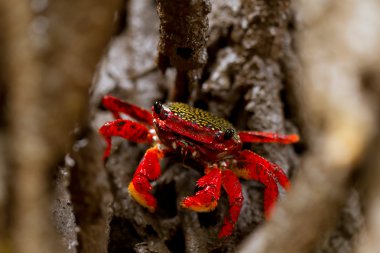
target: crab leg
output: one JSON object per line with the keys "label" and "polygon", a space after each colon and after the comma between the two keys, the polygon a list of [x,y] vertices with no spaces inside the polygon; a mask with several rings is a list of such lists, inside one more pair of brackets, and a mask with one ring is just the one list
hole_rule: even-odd
{"label": "crab leg", "polygon": [[105,151],[103,156],[103,160],[106,161],[110,155],[111,145],[111,136],[117,136],[122,137],[130,141],[140,143],[152,143],[152,136],[149,132],[148,128],[140,123],[135,122],[128,120],[118,119],[113,121],[105,123],[99,130],[99,132],[105,139],[107,143],[107,147]]}
{"label": "crab leg", "polygon": [[223,226],[218,235],[219,239],[223,237],[228,236],[232,233],[234,226],[239,216],[241,209],[243,201],[242,189],[239,180],[235,174],[230,170],[224,170],[222,173],[222,184],[224,189],[228,195],[229,205],[228,215],[224,218],[224,222]]}
{"label": "crab leg", "polygon": [[277,182],[286,189],[289,189],[290,183],[286,175],[278,165],[271,163],[262,157],[249,150],[244,150],[239,153],[239,160],[244,165],[240,168],[232,168],[233,172],[239,177],[246,179],[251,179],[256,180],[265,185],[264,198],[264,211],[267,218],[269,218],[272,209],[277,199],[279,194],[278,189]]}
{"label": "crab leg", "polygon": [[155,211],[157,205],[156,200],[151,193],[152,186],[149,181],[152,181],[156,179],[160,176],[160,161],[166,154],[157,145],[147,150],[138,167],[135,172],[132,180],[128,188],[129,192],[134,199],[140,204],[145,207],[151,212]]}
{"label": "crab leg", "polygon": [[133,118],[146,124],[151,125],[153,120],[152,115],[149,111],[129,103],[121,100],[112,96],[107,95],[103,97],[102,102],[103,106],[107,109],[113,114],[116,119],[120,119],[120,113],[123,113]]}
{"label": "crab leg", "polygon": [[264,143],[272,142],[285,144],[289,144],[294,143],[299,141],[299,137],[297,134],[285,135],[276,133],[268,132],[247,131],[241,131],[238,133],[242,142],[255,143],[255,142]]}
{"label": "crab leg", "polygon": [[197,182],[197,186],[204,189],[196,192],[194,196],[187,197],[182,201],[181,206],[198,212],[208,212],[214,210],[217,205],[218,200],[220,196],[220,192],[222,175],[221,170],[216,167],[211,168],[206,168],[206,172],[209,172],[205,176],[201,177]]}

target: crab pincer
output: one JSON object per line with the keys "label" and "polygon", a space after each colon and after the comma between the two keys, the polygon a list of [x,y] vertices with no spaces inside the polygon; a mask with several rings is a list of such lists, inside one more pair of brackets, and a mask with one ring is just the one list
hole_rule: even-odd
{"label": "crab pincer", "polygon": [[221,184],[222,178],[222,173],[219,168],[215,167],[215,168],[211,169],[209,173],[202,177],[197,181],[197,186],[204,189],[197,191],[194,196],[187,197],[182,201],[181,206],[198,212],[208,212],[214,210],[217,205],[220,195]]}
{"label": "crab pincer", "polygon": [[156,208],[157,202],[153,195],[151,193],[152,187],[149,182],[157,179],[160,175],[160,161],[164,156],[164,151],[160,150],[158,146],[148,149],[141,161],[135,172],[132,180],[128,188],[129,192],[134,199],[141,205],[149,209],[149,211],[154,212]]}

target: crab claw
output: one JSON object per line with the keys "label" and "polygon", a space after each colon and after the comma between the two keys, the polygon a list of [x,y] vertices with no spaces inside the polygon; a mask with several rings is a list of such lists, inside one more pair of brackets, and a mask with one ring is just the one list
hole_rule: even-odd
{"label": "crab claw", "polygon": [[[217,205],[218,200],[220,196],[221,182],[221,178],[222,178],[220,169],[215,167],[216,168],[209,169],[209,173],[202,177],[197,181],[197,186],[203,189],[195,193],[195,196],[187,197],[182,201],[181,206],[198,212],[209,212],[215,209]],[[208,171],[208,169],[205,170]]]}
{"label": "crab claw", "polygon": [[264,198],[264,210],[266,218],[270,218],[271,211],[278,197],[279,193],[278,189],[277,182],[284,188],[287,189],[290,187],[290,183],[286,175],[279,166],[268,161],[264,158],[260,156],[249,150],[244,150],[239,153],[239,161],[242,166],[238,168],[233,169],[234,173],[238,176],[245,179],[251,179],[256,180],[265,185]]}
{"label": "crab claw", "polygon": [[150,212],[154,212],[157,204],[156,200],[151,193],[152,187],[149,181],[157,179],[160,175],[160,161],[164,156],[164,152],[156,146],[147,150],[138,167],[135,172],[132,180],[128,188],[130,195],[141,205],[147,208]]}
{"label": "crab claw", "polygon": [[157,202],[156,200],[151,193],[150,194],[152,188],[149,182],[145,177],[141,176],[136,176],[133,180],[129,185],[128,190],[131,195],[135,201],[136,201],[141,205],[147,208],[150,212],[154,212],[156,208]]}

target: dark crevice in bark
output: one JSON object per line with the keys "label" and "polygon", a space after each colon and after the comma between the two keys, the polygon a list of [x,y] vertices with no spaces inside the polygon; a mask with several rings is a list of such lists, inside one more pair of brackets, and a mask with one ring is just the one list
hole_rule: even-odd
{"label": "dark crevice in bark", "polygon": [[115,31],[113,35],[114,36],[116,37],[117,36],[124,32],[127,29],[128,25],[128,19],[127,15],[128,15],[127,11],[128,7],[127,6],[129,2],[129,0],[123,0],[123,5],[125,6],[124,8],[120,8],[115,14],[115,23],[116,23],[115,27]]}
{"label": "dark crevice in bark", "polygon": [[218,216],[216,215],[218,212],[219,211],[217,207],[214,211],[210,212],[202,213],[198,213],[198,218],[199,222],[203,228],[207,228],[214,227],[219,223]]}
{"label": "dark crevice in bark", "polygon": [[203,69],[201,77],[199,83],[202,84],[209,79],[210,75],[212,72],[212,66],[215,64],[217,57],[218,52],[222,49],[227,47],[231,41],[230,38],[232,30],[232,26],[230,26],[226,35],[221,36],[214,42],[213,43],[208,45],[207,50],[208,60],[205,65]]}
{"label": "dark crevice in bark", "polygon": [[189,96],[189,81],[190,83],[189,76],[189,72],[187,71],[183,71],[177,70],[176,80],[175,81],[175,85],[174,85],[169,98],[171,102],[172,101],[185,102],[188,100]]}
{"label": "dark crevice in bark", "polygon": [[181,228],[178,228],[174,235],[168,240],[166,241],[165,242],[166,245],[171,252],[186,252],[186,248],[183,231]]}
{"label": "dark crevice in bark", "polygon": [[163,218],[164,219],[169,219],[177,216],[177,197],[175,189],[175,181],[173,181],[166,184],[160,184],[155,188],[155,192],[154,194],[159,204],[156,214]]}
{"label": "dark crevice in bark", "polygon": [[116,253],[133,252],[134,248],[134,245],[142,241],[142,239],[139,234],[129,220],[121,217],[113,216],[110,225],[111,229],[110,234],[108,245],[108,253]]}

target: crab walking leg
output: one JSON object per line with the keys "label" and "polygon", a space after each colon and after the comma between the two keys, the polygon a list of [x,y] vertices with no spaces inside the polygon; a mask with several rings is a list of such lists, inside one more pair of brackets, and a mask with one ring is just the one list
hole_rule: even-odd
{"label": "crab walking leg", "polygon": [[162,151],[157,145],[147,150],[138,167],[135,172],[132,180],[128,188],[129,192],[134,199],[141,205],[147,208],[150,212],[154,212],[156,208],[156,200],[151,193],[152,186],[149,181],[152,181],[156,179],[160,176],[160,160],[164,157],[165,153],[163,149]]}
{"label": "crab walking leg", "polygon": [[147,110],[121,100],[112,96],[107,95],[103,97],[102,102],[103,106],[109,110],[114,116],[116,119],[120,119],[120,113],[123,113],[139,121],[149,125],[152,125],[153,120],[151,112]]}
{"label": "crab walking leg", "polygon": [[256,180],[265,185],[264,198],[264,209],[266,217],[269,218],[272,209],[277,199],[279,194],[278,189],[277,182],[286,189],[290,188],[290,183],[287,177],[280,167],[268,161],[262,157],[249,150],[244,150],[239,153],[239,160],[243,166],[239,168],[232,169],[237,176],[246,179],[251,179]]}
{"label": "crab walking leg", "polygon": [[197,186],[204,189],[196,192],[194,196],[187,197],[182,201],[181,206],[198,212],[208,212],[214,210],[217,205],[220,196],[221,182],[222,175],[220,169],[216,167],[212,168],[206,168],[205,172],[209,172],[205,176],[201,177],[197,182]]}
{"label": "crab walking leg", "polygon": [[299,137],[297,134],[285,135],[276,133],[268,132],[247,131],[241,131],[238,133],[242,142],[255,143],[276,143],[289,144],[294,143],[299,141]]}
{"label": "crab walking leg", "polygon": [[242,189],[239,180],[235,174],[230,170],[226,170],[222,172],[222,184],[224,189],[228,195],[229,205],[228,215],[224,219],[224,223],[222,228],[218,235],[219,239],[223,237],[228,236],[232,233],[234,226],[239,216],[242,206],[243,200]]}
{"label": "crab walking leg", "polygon": [[105,123],[99,130],[99,132],[105,139],[107,143],[107,147],[105,151],[103,156],[103,160],[106,161],[110,155],[111,147],[111,136],[118,136],[126,139],[133,142],[140,143],[152,143],[152,136],[149,132],[148,128],[140,123],[134,122],[129,120],[117,119],[117,120]]}

